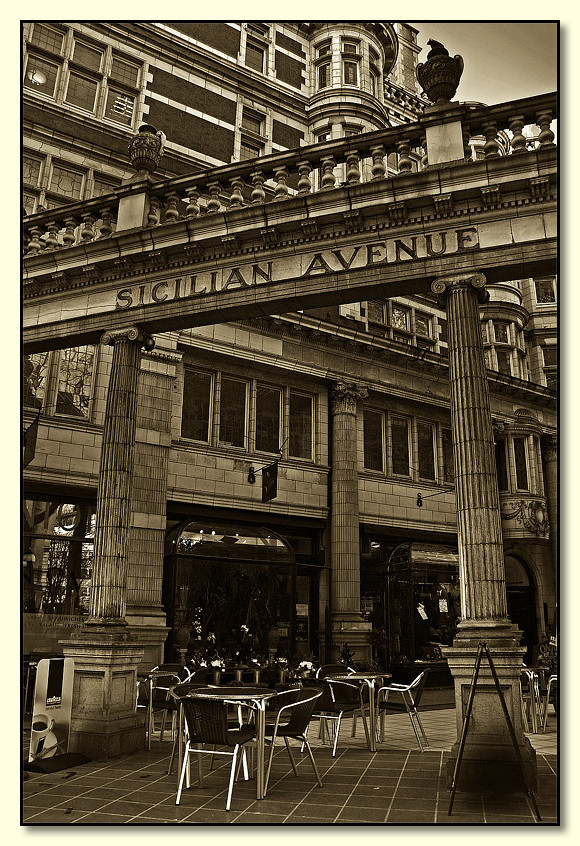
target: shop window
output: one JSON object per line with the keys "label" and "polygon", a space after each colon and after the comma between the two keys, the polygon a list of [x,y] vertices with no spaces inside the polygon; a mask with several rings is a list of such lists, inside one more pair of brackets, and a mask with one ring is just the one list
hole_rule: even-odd
{"label": "shop window", "polygon": [[42,23],[34,23],[32,33],[30,37],[30,43],[47,51],[60,54],[62,48],[64,36],[62,32],[52,27]]}
{"label": "shop window", "polygon": [[264,385],[258,384],[256,395],[256,450],[273,453],[279,452],[280,444],[280,420],[281,390]]}
{"label": "shop window", "polygon": [[239,447],[244,447],[246,443],[246,430],[247,382],[227,377],[222,377],[220,397],[220,417],[219,440],[221,444]]}
{"label": "shop window", "polygon": [[419,478],[429,480],[435,480],[435,428],[433,424],[418,421],[417,426],[418,462]]}
{"label": "shop window", "polygon": [[25,407],[39,408],[42,406],[45,396],[50,354],[49,352],[43,352],[24,356],[22,368],[23,386],[23,403]]}
{"label": "shop window", "polygon": [[97,89],[97,83],[93,80],[73,71],[70,71],[65,102],[71,105],[74,105],[87,111],[93,112],[95,108]]}
{"label": "shop window", "polygon": [[60,414],[88,418],[89,410],[95,354],[93,345],[63,350],[60,355],[56,407],[56,413]]}
{"label": "shop window", "polygon": [[364,435],[364,467],[367,469],[383,472],[384,468],[384,448],[383,437],[384,415],[380,412],[375,411],[365,408],[363,417]]}
{"label": "shop window", "polygon": [[529,490],[525,439],[521,437],[514,437],[513,442],[515,466],[516,482],[516,486],[518,490]]}
{"label": "shop window", "polygon": [[249,67],[261,73],[264,72],[265,49],[260,45],[248,38],[246,45],[246,55],[245,64]]}
{"label": "shop window", "polygon": [[187,369],[184,373],[183,405],[181,429],[182,437],[205,442],[209,441],[209,429],[211,417],[212,378],[209,373]]}
{"label": "shop window", "polygon": [[553,278],[534,279],[536,299],[538,304],[547,304],[556,302],[556,280]]}
{"label": "shop window", "polygon": [[405,418],[393,417],[391,419],[392,470],[394,475],[409,476],[410,472],[409,423],[409,420]]}
{"label": "shop window", "polygon": [[498,486],[499,491],[508,491],[509,487],[507,467],[506,448],[506,444],[505,440],[499,440],[494,444],[496,469]]}
{"label": "shop window", "polygon": [[59,70],[59,65],[29,53],[24,82],[24,87],[54,98]]}
{"label": "shop window", "polygon": [[452,434],[451,429],[444,428],[442,431],[442,447],[443,469],[443,482],[452,483],[455,481],[454,458]]}
{"label": "shop window", "polygon": [[312,459],[313,435],[313,397],[290,391],[289,398],[289,453],[290,457]]}

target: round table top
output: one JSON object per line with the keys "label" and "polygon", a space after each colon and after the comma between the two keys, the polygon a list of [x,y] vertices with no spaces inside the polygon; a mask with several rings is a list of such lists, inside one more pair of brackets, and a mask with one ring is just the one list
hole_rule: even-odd
{"label": "round table top", "polygon": [[389,672],[354,672],[356,673],[335,674],[331,674],[325,677],[330,680],[351,680],[355,681],[362,680],[388,679],[393,677]]}
{"label": "round table top", "polygon": [[253,688],[250,686],[238,687],[240,686],[217,686],[215,687],[209,687],[191,691],[192,692],[187,695],[194,698],[199,697],[207,699],[224,700],[258,700],[271,698],[277,695],[277,691],[269,689]]}

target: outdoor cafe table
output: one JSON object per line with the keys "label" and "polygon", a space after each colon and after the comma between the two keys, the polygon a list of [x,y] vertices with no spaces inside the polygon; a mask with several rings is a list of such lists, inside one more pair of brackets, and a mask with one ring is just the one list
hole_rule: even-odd
{"label": "outdoor cafe table", "polygon": [[362,689],[362,685],[366,683],[369,693],[369,730],[367,738],[368,747],[371,752],[376,752],[377,704],[375,700],[375,682],[378,680],[387,680],[391,678],[391,674],[384,672],[374,673],[368,672],[353,672],[355,673],[336,674],[332,674],[326,677],[330,681],[360,682],[361,686],[360,696],[361,702],[361,711],[364,719]]}
{"label": "outdoor cafe table", "polygon": [[265,712],[267,700],[277,695],[276,690],[253,688],[249,686],[230,687],[222,686],[214,687],[200,688],[189,693],[187,698],[200,698],[237,704],[250,703],[256,706],[256,773],[257,789],[256,793],[258,801],[265,798],[264,781],[265,741]]}

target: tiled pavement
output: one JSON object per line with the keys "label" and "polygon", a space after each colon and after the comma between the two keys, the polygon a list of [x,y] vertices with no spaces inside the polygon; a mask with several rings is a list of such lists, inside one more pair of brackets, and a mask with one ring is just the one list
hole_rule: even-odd
{"label": "tiled pavement", "polygon": [[[102,824],[156,825],[161,824],[306,824],[310,825],[349,824],[449,825],[480,824],[530,825],[536,823],[528,797],[523,794],[477,794],[461,792],[460,781],[454,802],[452,816],[448,816],[449,792],[446,784],[444,754],[456,739],[454,709],[423,711],[422,720],[430,743],[429,751],[420,754],[407,715],[391,715],[387,721],[388,735],[373,755],[367,751],[360,721],[356,738],[350,738],[350,720],[345,721],[336,757],[332,759],[329,747],[312,738],[311,742],[324,787],[318,788],[307,755],[300,756],[299,778],[294,778],[284,746],[277,747],[267,797],[262,802],[255,799],[255,780],[235,782],[230,813],[224,810],[230,758],[210,772],[204,766],[204,789],[197,788],[192,778],[192,788],[183,794],[180,806],[175,805],[177,774],[167,775],[171,743],[153,740],[152,749],[106,763],[95,762],[51,774],[31,774],[23,783],[23,825]],[[551,714],[547,734],[528,735],[537,752],[538,786],[535,796],[543,824],[557,824],[556,719]]]}

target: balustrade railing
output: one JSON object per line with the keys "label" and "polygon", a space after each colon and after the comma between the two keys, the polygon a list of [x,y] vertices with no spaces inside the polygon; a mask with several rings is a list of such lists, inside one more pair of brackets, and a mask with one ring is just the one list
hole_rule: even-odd
{"label": "balustrade railing", "polygon": [[[364,181],[378,181],[411,173],[415,168],[420,171],[430,167],[426,138],[426,123],[433,119],[427,114],[414,123],[317,144],[148,184],[134,183],[122,186],[110,194],[26,216],[23,221],[26,257],[112,237],[115,232],[119,203],[122,198],[145,191],[150,195],[146,227],[168,225],[183,219],[193,219],[260,205],[356,185]],[[486,158],[525,153],[528,149],[554,146],[555,135],[550,126],[557,117],[557,94],[548,94],[489,107],[463,105],[462,119],[466,162],[471,158],[475,138]],[[458,119],[457,104],[450,104],[454,121]],[[525,127],[532,127],[532,132],[524,133]]]}

